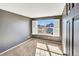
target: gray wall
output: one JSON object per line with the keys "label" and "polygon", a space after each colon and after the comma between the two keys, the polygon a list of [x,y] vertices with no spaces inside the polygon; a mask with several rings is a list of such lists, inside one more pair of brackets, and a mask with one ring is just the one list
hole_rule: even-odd
{"label": "gray wall", "polygon": [[66,55],[66,19],[63,19],[62,22],[62,26],[63,24],[62,29],[62,37],[63,41],[62,39],[63,45],[63,51]]}
{"label": "gray wall", "polygon": [[30,27],[30,23],[31,19],[30,18],[26,18],[26,17],[15,14],[11,13],[6,11],[0,10],[0,52],[2,52],[18,44],[19,44],[24,41],[28,39],[29,37],[30,39],[31,34]]}
{"label": "gray wall", "polygon": [[56,41],[61,42],[61,41],[60,37],[56,36],[52,36],[48,35],[50,36],[46,35],[42,35],[36,34],[37,35],[32,35],[32,37],[37,38],[46,39]]}

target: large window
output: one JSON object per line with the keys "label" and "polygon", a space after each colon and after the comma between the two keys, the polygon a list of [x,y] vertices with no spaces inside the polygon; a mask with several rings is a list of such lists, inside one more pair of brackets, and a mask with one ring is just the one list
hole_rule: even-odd
{"label": "large window", "polygon": [[32,23],[32,34],[36,34],[47,35],[59,36],[60,28],[59,30],[60,24],[59,23],[59,19],[36,19],[38,20],[33,20]]}

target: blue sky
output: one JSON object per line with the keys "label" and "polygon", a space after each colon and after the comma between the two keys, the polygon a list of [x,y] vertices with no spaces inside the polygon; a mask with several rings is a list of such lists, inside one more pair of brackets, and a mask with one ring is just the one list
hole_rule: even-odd
{"label": "blue sky", "polygon": [[54,23],[54,20],[52,19],[45,19],[47,20],[40,19],[39,21],[38,19],[38,24],[43,25],[47,24]]}

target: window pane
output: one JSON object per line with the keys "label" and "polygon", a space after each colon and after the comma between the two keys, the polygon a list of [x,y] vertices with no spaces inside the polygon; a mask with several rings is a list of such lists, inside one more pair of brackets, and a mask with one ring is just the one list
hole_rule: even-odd
{"label": "window pane", "polygon": [[47,35],[59,36],[59,30],[60,32],[59,27],[60,27],[59,23],[59,19],[39,19],[32,21],[32,34],[36,34]]}

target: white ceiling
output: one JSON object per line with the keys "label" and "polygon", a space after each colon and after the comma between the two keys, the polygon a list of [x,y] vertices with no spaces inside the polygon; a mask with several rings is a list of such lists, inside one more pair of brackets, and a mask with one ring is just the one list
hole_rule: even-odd
{"label": "white ceiling", "polygon": [[39,17],[50,16],[61,15],[63,11],[65,4],[66,3],[0,3],[0,9],[7,10],[8,11],[22,15],[33,18]]}

